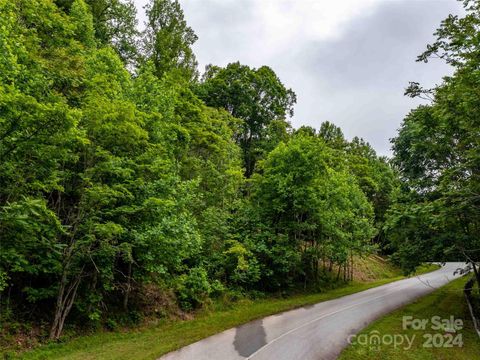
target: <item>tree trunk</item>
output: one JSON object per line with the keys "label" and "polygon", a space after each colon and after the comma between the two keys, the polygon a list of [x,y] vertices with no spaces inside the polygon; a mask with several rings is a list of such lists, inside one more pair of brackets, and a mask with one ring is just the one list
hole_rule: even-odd
{"label": "tree trunk", "polygon": [[73,281],[68,285],[67,273],[67,269],[64,269],[60,283],[60,287],[58,292],[53,323],[52,324],[49,337],[51,339],[58,339],[62,333],[66,317],[67,317],[71,309],[76,298],[78,287],[80,283],[81,275],[82,271],[77,275]]}
{"label": "tree trunk", "polygon": [[353,281],[354,273],[354,263],[353,252],[351,252],[350,259],[351,260],[350,271],[351,276],[350,277],[350,281]]}
{"label": "tree trunk", "polygon": [[474,272],[477,283],[477,286],[480,292],[480,273],[478,268],[477,267],[475,262],[473,261],[471,261],[471,262]]}
{"label": "tree trunk", "polygon": [[129,295],[131,290],[131,280],[132,266],[132,262],[130,261],[128,265],[128,269],[127,282],[125,293],[123,301],[123,307],[125,311],[127,310],[128,306]]}
{"label": "tree trunk", "polygon": [[477,285],[480,293],[480,275],[479,270],[476,265],[477,262],[473,259],[466,253],[464,249],[461,249],[461,251],[466,260],[466,262],[471,264],[474,272],[477,283]]}

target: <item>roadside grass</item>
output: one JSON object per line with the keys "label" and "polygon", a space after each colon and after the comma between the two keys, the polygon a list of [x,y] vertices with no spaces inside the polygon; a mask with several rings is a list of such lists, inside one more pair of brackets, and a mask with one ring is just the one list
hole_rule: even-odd
{"label": "roadside grass", "polygon": [[[401,345],[395,349],[393,345],[381,345],[376,349],[367,345],[352,345],[345,349],[340,356],[338,360],[368,360],[372,359],[405,360],[411,359],[418,360],[448,360],[452,359],[467,360],[480,359],[480,340],[474,329],[473,325],[463,293],[463,287],[467,280],[468,276],[456,280],[435,291],[429,295],[418,300],[378,320],[362,330],[359,334],[367,334],[377,330],[381,338],[385,334],[400,334],[411,338],[415,335],[412,347],[406,351]],[[457,334],[462,334],[463,347],[423,347],[426,340],[424,334],[447,334],[443,331],[433,330],[431,322],[425,326],[425,330],[415,330],[410,327],[404,330],[402,322],[403,316],[412,316],[416,319],[430,319],[434,316],[439,316],[443,319],[449,319],[451,315],[456,319],[463,319],[463,328],[452,334],[454,339]],[[445,338],[438,340],[437,345],[445,344]]]}
{"label": "roadside grass", "polygon": [[378,279],[395,277],[403,274],[399,271],[401,270],[391,265],[385,258],[375,255],[371,255],[367,257],[356,257],[354,267],[354,279],[361,282],[366,282]]}
{"label": "roadside grass", "polygon": [[[263,317],[288,310],[344,296],[385,284],[404,278],[398,269],[392,269],[391,265],[385,263],[384,268],[387,278],[368,282],[353,282],[338,288],[319,293],[293,295],[286,298],[270,297],[258,300],[240,300],[228,306],[220,304],[215,307],[197,312],[193,320],[165,320],[153,326],[146,326],[121,332],[99,332],[92,335],[82,336],[63,343],[52,343],[38,346],[34,350],[17,354],[13,352],[3,352],[4,358],[19,359],[45,359],[98,360],[155,359],[164,354],[235,326]],[[419,269],[419,273],[429,272],[439,268],[435,265],[428,265]]]}

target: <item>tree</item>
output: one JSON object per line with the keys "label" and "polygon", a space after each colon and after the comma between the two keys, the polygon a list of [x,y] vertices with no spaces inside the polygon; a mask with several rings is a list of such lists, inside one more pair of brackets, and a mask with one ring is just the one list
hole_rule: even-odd
{"label": "tree", "polygon": [[345,139],[340,128],[327,121],[322,123],[319,131],[311,127],[303,126],[294,131],[295,136],[301,135],[321,139],[330,149],[333,155],[337,160],[337,166],[344,166],[354,178],[356,182],[373,207],[375,215],[375,226],[378,231],[375,240],[383,252],[388,251],[388,242],[382,229],[385,221],[385,214],[393,202],[399,187],[399,183],[397,175],[388,162],[386,158],[378,157],[374,149],[366,142],[362,138],[354,137],[350,142]]}
{"label": "tree", "polygon": [[103,45],[112,45],[115,50],[125,64],[130,67],[135,66],[139,60],[138,38],[139,32],[137,29],[136,8],[134,2],[130,0],[87,0],[91,10],[95,32],[95,36],[98,42]]}
{"label": "tree", "polygon": [[306,284],[307,280],[316,282],[319,277],[319,265],[322,260],[325,267],[327,259],[341,266],[346,265],[352,252],[363,253],[368,247],[368,243],[375,232],[373,225],[373,212],[371,206],[351,175],[346,170],[334,157],[332,152],[320,139],[309,136],[297,135],[286,144],[280,143],[261,164],[261,171],[253,177],[255,186],[253,200],[263,221],[278,236],[286,238],[286,250],[300,253],[301,263],[293,264],[289,272],[289,277],[303,275]]}
{"label": "tree", "polygon": [[82,0],[75,0],[72,5],[70,12],[70,16],[75,29],[75,38],[81,43],[87,47],[91,47],[95,46],[93,19],[93,18],[89,9],[86,3]]}
{"label": "tree", "polygon": [[104,45],[111,44],[124,63],[129,66],[134,66],[138,62],[139,52],[137,41],[139,33],[137,29],[137,21],[136,17],[137,11],[134,2],[130,0],[88,0],[92,13],[95,30],[95,36],[100,43]]}
{"label": "tree", "polygon": [[322,123],[319,130],[318,135],[321,138],[331,147],[335,149],[343,149],[346,145],[346,141],[343,134],[342,129],[327,121]]}
{"label": "tree", "polygon": [[158,114],[158,118],[153,118],[147,127],[152,127],[152,135],[160,137],[178,165],[179,174],[184,181],[193,181],[197,184],[195,200],[188,204],[196,219],[203,240],[202,253],[198,260],[212,272],[217,270],[216,262],[224,243],[229,239],[232,230],[229,225],[232,216],[231,211],[240,195],[240,189],[243,184],[240,150],[234,141],[233,136],[241,122],[222,109],[209,108],[181,83],[172,83],[170,78],[157,79],[153,62],[141,68],[135,83],[135,89],[132,97],[136,102],[138,107],[153,114]]}
{"label": "tree", "polygon": [[229,64],[224,68],[210,66],[204,75],[201,83],[197,89],[197,94],[208,106],[225,109],[235,117],[244,121],[241,131],[236,134],[236,139],[242,150],[243,154],[246,178],[253,174],[256,162],[263,152],[261,147],[267,137],[269,127],[272,121],[285,121],[286,117],[293,115],[293,106],[296,101],[295,93],[290,89],[285,88],[275,73],[268,66],[263,66],[258,69],[253,69],[237,62]]}
{"label": "tree", "polygon": [[[418,57],[418,61],[427,61],[432,57],[443,59],[454,67],[454,75],[445,78],[442,84],[433,89],[422,89],[418,83],[411,83],[405,94],[412,96],[425,96],[431,99],[431,105],[421,106],[414,110],[405,118],[398,135],[393,141],[394,161],[407,185],[407,200],[393,212],[388,231],[401,235],[404,231],[401,219],[411,218],[410,213],[421,211],[429,213],[421,227],[429,226],[434,230],[429,238],[418,240],[431,244],[428,253],[446,259],[464,259],[474,271],[480,286],[480,276],[478,266],[480,245],[478,238],[480,207],[478,194],[480,189],[479,117],[480,103],[476,95],[479,81],[478,70],[480,48],[478,26],[480,22],[480,4],[476,1],[465,1],[466,16],[462,18],[450,15],[441,25],[436,33],[437,39],[433,44],[427,46],[427,50]],[[403,246],[397,244],[397,248],[400,254]],[[411,240],[404,245],[411,246]],[[418,247],[423,251],[425,247]],[[421,258],[419,253],[417,259]]]}
{"label": "tree", "polygon": [[[333,265],[348,279],[349,256],[367,251],[374,233],[372,208],[365,195],[370,196],[370,174],[363,176],[365,157],[369,157],[368,146],[345,144],[339,128],[324,124],[319,135],[313,127],[293,131],[286,119],[292,112],[295,96],[268,67],[254,69],[235,63],[223,68],[210,67],[202,83],[196,83],[196,65],[191,46],[197,37],[186,24],[178,1],[153,1],[148,8],[149,22],[144,34],[147,54],[137,63],[135,17],[131,0],[0,0],[0,289],[1,323],[26,323],[39,330],[42,338],[59,339],[68,323],[71,327],[128,325],[146,316],[196,308],[226,289],[237,291],[277,291],[290,286],[315,285],[321,280],[333,281]],[[253,177],[246,182],[244,170]]]}
{"label": "tree", "polygon": [[[136,66],[139,60],[138,37],[139,33],[137,29],[136,8],[133,0],[84,0],[88,7],[88,15],[93,18],[94,35],[97,42],[102,46],[112,46],[123,61],[129,68]],[[78,5],[73,6],[75,0],[55,0],[55,3],[68,14],[74,18],[78,18],[76,14]],[[78,23],[83,23],[82,19],[79,18]],[[88,22],[84,23],[92,25]]]}
{"label": "tree", "polygon": [[[137,280],[144,282],[161,277],[165,282],[186,271],[185,261],[197,255],[201,249],[201,240],[195,219],[190,210],[191,204],[196,203],[198,179],[183,180],[174,158],[175,151],[167,151],[168,145],[151,119],[159,120],[160,113],[145,113],[131,100],[132,78],[117,54],[109,47],[95,47],[91,13],[82,0],[75,0],[67,17],[50,2],[39,0],[23,3],[1,2],[2,25],[11,36],[0,41],[3,50],[0,63],[5,70],[0,85],[0,151],[2,155],[0,183],[0,240],[2,244],[0,276],[2,290],[7,289],[19,314],[32,303],[40,307],[38,315],[51,322],[50,338],[58,339],[72,310],[79,318],[94,322],[100,321],[108,306],[117,306],[121,302],[128,311],[129,297]],[[158,101],[169,103],[170,98]]]}
{"label": "tree", "polygon": [[347,165],[350,171],[355,177],[359,186],[373,207],[375,215],[375,225],[378,230],[376,241],[381,247],[382,252],[388,251],[387,247],[388,242],[382,229],[385,221],[386,213],[394,201],[400,185],[397,174],[392,168],[386,158],[377,156],[375,150],[367,142],[355,136],[351,141],[345,143]]}
{"label": "tree", "polygon": [[174,72],[180,76],[188,80],[194,80],[197,76],[197,62],[191,47],[196,41],[197,37],[192,29],[187,25],[181,6],[177,0],[152,0],[146,7],[146,13],[148,18],[147,25],[144,36],[144,49],[146,57],[152,61],[156,70],[156,76],[160,78],[169,72]]}

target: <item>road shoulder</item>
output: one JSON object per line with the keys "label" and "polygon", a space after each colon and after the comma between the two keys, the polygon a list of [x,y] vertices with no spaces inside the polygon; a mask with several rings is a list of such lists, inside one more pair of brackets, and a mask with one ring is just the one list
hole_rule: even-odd
{"label": "road shoulder", "polygon": [[[372,323],[350,340],[352,344],[342,352],[338,360],[349,360],[386,359],[390,360],[411,359],[419,360],[428,359],[451,359],[468,360],[477,358],[480,353],[480,343],[474,329],[463,294],[463,287],[468,278],[462,277],[436,290],[432,293]],[[436,326],[439,322],[448,326],[446,330]]]}

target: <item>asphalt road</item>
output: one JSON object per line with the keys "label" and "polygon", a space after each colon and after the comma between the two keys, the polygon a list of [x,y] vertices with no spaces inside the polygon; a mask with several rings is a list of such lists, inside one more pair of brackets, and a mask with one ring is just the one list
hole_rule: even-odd
{"label": "asphalt road", "polygon": [[374,320],[401,306],[429,293],[457,277],[452,273],[464,264],[461,263],[448,263],[443,267],[436,271],[416,277],[402,280],[336,299],[266,317],[220,333],[165,355],[160,360],[235,360],[240,359],[263,360],[326,360],[335,359],[347,343],[348,336],[356,333]]}

